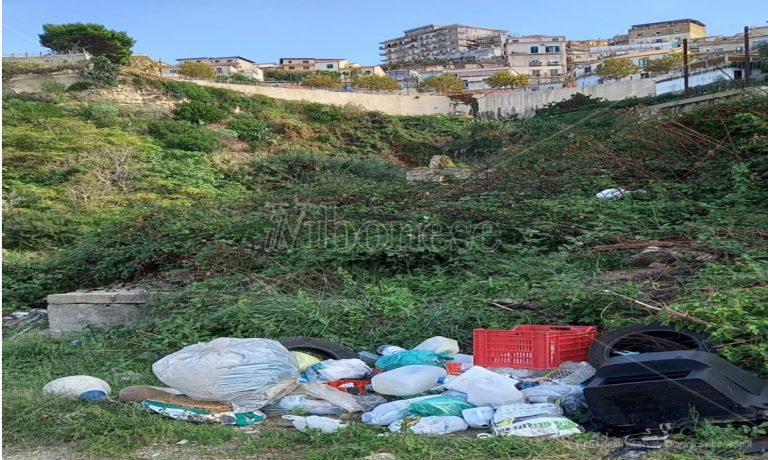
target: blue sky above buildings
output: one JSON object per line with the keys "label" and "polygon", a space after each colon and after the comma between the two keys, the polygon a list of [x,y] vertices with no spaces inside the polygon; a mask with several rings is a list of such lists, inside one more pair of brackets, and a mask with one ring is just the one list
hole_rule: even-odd
{"label": "blue sky above buildings", "polygon": [[323,2],[306,0],[136,0],[116,2],[108,0],[4,0],[2,13],[4,53],[45,51],[36,41],[43,23],[92,22],[128,32],[137,41],[134,51],[146,53],[169,62],[181,57],[240,55],[258,62],[275,62],[280,56],[346,58],[362,64],[379,63],[379,41],[400,36],[403,30],[433,23],[461,23],[507,30],[515,34],[550,34],[565,35],[567,39],[607,38],[625,32],[633,24],[685,18],[698,19],[706,24],[710,35],[739,33],[745,25],[765,25],[768,20],[768,0],[741,0],[737,2],[725,2],[721,0],[551,0],[544,2],[509,0],[392,0],[372,2],[361,0],[328,0]]}

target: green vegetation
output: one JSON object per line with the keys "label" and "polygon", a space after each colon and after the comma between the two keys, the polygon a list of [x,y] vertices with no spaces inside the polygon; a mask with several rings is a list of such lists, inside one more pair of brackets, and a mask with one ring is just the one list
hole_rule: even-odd
{"label": "green vegetation", "polygon": [[388,91],[399,90],[401,85],[393,78],[381,75],[368,75],[366,76],[358,77],[353,82],[353,87],[372,90]]}
{"label": "green vegetation", "polygon": [[208,80],[212,80],[216,78],[216,73],[213,67],[207,63],[201,62],[185,61],[178,65],[178,74],[184,76]]}
{"label": "green vegetation", "polygon": [[662,74],[668,73],[675,69],[683,66],[684,62],[684,56],[682,52],[670,54],[658,59],[651,60],[644,66],[644,70],[651,72]]}
{"label": "green vegetation", "polygon": [[337,73],[316,73],[302,78],[301,85],[304,86],[314,88],[330,89],[335,90],[340,88],[341,84],[341,76]]}
{"label": "green vegetation", "polygon": [[58,53],[84,50],[95,56],[104,56],[115,64],[124,65],[130,64],[132,48],[136,41],[124,32],[107,29],[102,25],[90,23],[78,23],[63,24],[43,24],[43,33],[39,35],[41,45]]}
{"label": "green vegetation", "polygon": [[418,91],[447,93],[456,92],[462,92],[464,89],[464,82],[456,75],[448,73],[444,73],[444,74],[428,77],[421,81],[417,87]]}
{"label": "green vegetation", "polygon": [[106,56],[97,56],[90,59],[81,71],[81,76],[97,85],[104,86],[116,86],[118,81],[119,71],[119,65],[112,63]]}
{"label": "green vegetation", "polygon": [[526,87],[529,83],[529,75],[514,75],[508,72],[504,71],[495,74],[487,79],[486,78],[486,83],[493,88],[519,88]]}
{"label": "green vegetation", "polygon": [[[356,424],[349,431],[329,436],[264,426],[256,437],[223,427],[197,426],[162,419],[129,406],[107,403],[86,404],[41,396],[38,389],[55,376],[89,374],[105,378],[117,389],[135,383],[157,384],[150,372],[152,359],[184,345],[221,336],[317,335],[361,348],[388,342],[410,347],[430,335],[454,336],[469,351],[474,327],[507,328],[519,323],[594,324],[604,328],[657,319],[637,306],[601,293],[604,287],[647,302],[659,302],[709,321],[708,331],[723,344],[722,355],[748,369],[768,373],[767,209],[768,97],[750,97],[702,108],[668,119],[639,120],[635,107],[652,102],[638,99],[611,103],[579,95],[541,110],[535,118],[505,121],[438,117],[395,117],[356,108],[277,100],[185,83],[133,78],[145,93],[173,99],[177,107],[165,113],[111,104],[13,94],[4,97],[4,311],[43,305],[46,294],[124,283],[161,285],[170,294],[153,304],[159,321],[133,329],[78,334],[78,342],[26,334],[4,340],[5,436],[12,444],[70,445],[92,454],[125,457],[137,448],[187,439],[197,449],[227,445],[227,456],[285,453],[308,458],[358,458],[374,452],[392,452],[402,458],[601,457],[606,453],[577,442],[597,439],[595,434],[567,440],[377,437],[381,430]],[[680,261],[689,273],[661,286],[655,281],[613,282],[610,273],[628,268],[627,258],[646,246],[663,243],[712,254],[712,261]],[[404,184],[405,167],[427,166],[431,155],[449,154],[459,166],[483,171],[465,183]],[[597,201],[595,192],[613,186],[646,190],[619,201]],[[744,434],[701,426],[700,435],[742,440]],[[674,452],[675,458],[709,458],[713,451]],[[118,374],[130,369],[144,376],[136,382],[123,382]],[[701,326],[663,315],[660,320],[697,329]],[[516,304],[511,312],[492,305],[499,298]]]}
{"label": "green vegetation", "polygon": [[609,80],[620,80],[620,79],[634,74],[639,71],[638,67],[634,65],[630,58],[606,58],[598,67],[596,72],[601,78]]}

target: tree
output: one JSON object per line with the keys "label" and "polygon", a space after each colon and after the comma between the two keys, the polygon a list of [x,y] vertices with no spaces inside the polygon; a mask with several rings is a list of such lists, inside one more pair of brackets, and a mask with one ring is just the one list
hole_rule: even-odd
{"label": "tree", "polygon": [[418,91],[435,92],[443,92],[447,93],[454,92],[462,92],[464,89],[464,84],[463,80],[454,74],[446,73],[438,76],[431,76],[426,78],[417,87]]}
{"label": "tree", "polygon": [[341,81],[340,75],[336,74],[324,73],[326,74],[317,74],[311,75],[303,79],[301,83],[302,86],[316,88],[332,89],[336,90],[340,88],[342,82]]}
{"label": "tree", "polygon": [[120,65],[113,63],[107,56],[96,56],[89,60],[86,66],[80,72],[81,76],[101,86],[115,86],[118,84],[118,80]]}
{"label": "tree", "polygon": [[684,57],[683,53],[675,53],[673,54],[668,54],[661,58],[649,61],[644,67],[645,71],[661,74],[668,73],[677,68],[683,66],[684,62]]}
{"label": "tree", "polygon": [[529,82],[529,76],[520,74],[515,75],[506,71],[502,71],[497,73],[485,80],[486,83],[493,88],[517,88],[526,87]]}
{"label": "tree", "polygon": [[58,53],[84,49],[89,53],[95,56],[105,56],[113,63],[123,65],[130,64],[132,48],[136,41],[124,32],[107,29],[102,25],[90,23],[69,23],[67,24],[43,24],[43,33],[39,35],[41,45]]}
{"label": "tree", "polygon": [[216,76],[215,70],[208,64],[201,62],[183,61],[178,68],[178,74],[194,78],[199,78],[207,80],[213,80]]}
{"label": "tree", "polygon": [[401,85],[393,78],[387,76],[375,75],[368,75],[357,78],[353,81],[352,86],[358,88],[373,90],[381,90],[386,91],[399,90]]}
{"label": "tree", "polygon": [[607,58],[599,65],[596,73],[603,79],[613,79],[617,80],[637,73],[639,69],[632,62],[630,58]]}

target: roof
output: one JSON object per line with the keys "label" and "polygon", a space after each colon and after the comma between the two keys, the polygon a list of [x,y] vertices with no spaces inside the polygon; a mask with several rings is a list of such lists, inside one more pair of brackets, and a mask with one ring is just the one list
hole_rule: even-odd
{"label": "roof", "polygon": [[631,29],[644,27],[661,26],[668,24],[683,23],[691,23],[696,24],[703,27],[706,27],[706,25],[698,20],[690,19],[678,19],[676,20],[662,21],[658,22],[639,24],[631,26],[630,30]]}
{"label": "roof", "polygon": [[218,56],[220,57],[204,57],[182,58],[177,58],[177,61],[192,60],[203,60],[226,59],[231,59],[233,58],[242,60],[251,63],[255,63],[255,62],[246,58],[239,56],[222,56],[224,57]]}

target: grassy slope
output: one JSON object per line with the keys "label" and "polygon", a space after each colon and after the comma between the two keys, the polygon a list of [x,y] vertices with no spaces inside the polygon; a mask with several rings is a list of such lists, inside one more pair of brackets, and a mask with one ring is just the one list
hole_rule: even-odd
{"label": "grassy slope", "polygon": [[[356,428],[355,437],[326,437],[273,431],[255,443],[229,430],[172,423],[125,406],[81,404],[40,397],[36,390],[53,377],[77,373],[98,375],[120,389],[119,371],[133,369],[152,384],[149,366],[153,357],[193,342],[223,335],[242,336],[318,335],[363,348],[385,342],[412,345],[431,334],[454,336],[468,348],[474,327],[502,328],[525,322],[613,325],[649,319],[646,312],[602,294],[594,276],[623,266],[629,242],[665,240],[707,250],[722,256],[692,278],[681,280],[671,306],[710,320],[710,331],[727,344],[724,354],[748,367],[765,371],[766,293],[765,202],[766,98],[748,99],[676,119],[638,124],[633,111],[602,103],[549,112],[522,122],[472,122],[453,118],[393,117],[317,105],[251,98],[194,86],[137,82],[188,100],[176,117],[211,118],[206,128],[166,119],[165,115],[103,104],[85,106],[64,97],[53,103],[19,98],[4,99],[6,204],[5,300],[15,307],[39,304],[47,293],[145,279],[169,285],[175,293],[158,303],[162,320],[135,331],[88,334],[77,343],[20,336],[4,344],[5,411],[15,415],[6,419],[5,432],[11,442],[75,442],[91,452],[121,454],[151,442],[186,438],[200,445],[226,441],[247,451],[285,448],[291,442],[305,447],[310,458],[349,458],[382,449],[416,459],[438,450],[451,457],[535,456],[542,448],[561,456],[587,455],[575,446],[556,442],[388,439],[376,437],[373,428]],[[467,165],[496,170],[468,183],[444,186],[402,184],[403,164],[425,165],[430,155],[446,151]],[[645,188],[648,192],[617,203],[594,200],[595,190],[616,185]],[[653,298],[654,286],[642,283],[610,286],[633,297]],[[69,414],[74,423],[52,425],[39,411]],[[488,306],[489,299],[519,300],[514,313]]]}

